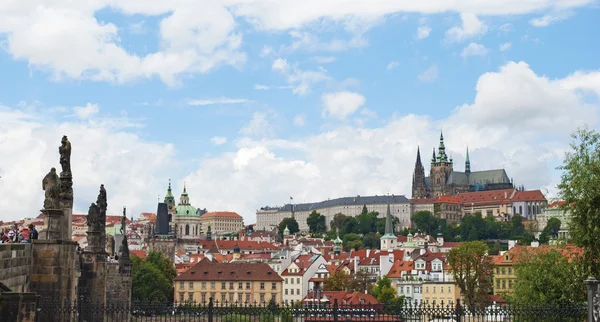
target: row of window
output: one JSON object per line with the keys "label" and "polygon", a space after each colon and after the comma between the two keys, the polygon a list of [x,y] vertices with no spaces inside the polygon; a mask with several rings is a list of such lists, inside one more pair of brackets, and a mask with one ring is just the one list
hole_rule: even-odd
{"label": "row of window", "polygon": [[[453,304],[453,300],[452,298],[451,298],[444,299],[440,299],[440,303],[439,301],[438,304],[442,304],[442,302],[445,306],[446,304],[451,305]],[[426,304],[429,304],[430,300],[429,298],[427,298],[422,301]],[[431,304],[434,305],[436,305],[436,299],[432,300],[431,300]]]}
{"label": "row of window", "polygon": [[294,282],[295,280],[297,285],[298,284],[301,284],[300,279],[301,278],[289,278],[289,283],[288,282],[288,278],[285,278],[285,284],[296,284]]}
{"label": "row of window", "polygon": [[[237,282],[237,289],[240,290],[244,289],[244,282]],[[227,289],[227,282],[221,282],[221,290]],[[251,289],[251,283],[246,281],[245,286],[246,291]],[[207,289],[207,282],[203,281],[201,283],[201,289]],[[234,290],[235,282],[229,282],[229,290]],[[180,282],[179,289],[184,291],[185,287],[185,282]],[[271,285],[271,290],[277,290],[277,283],[273,282]],[[210,282],[210,289],[216,289],[216,282]],[[260,286],[260,290],[265,290],[265,283],[261,281]],[[194,289],[194,282],[189,282],[189,288],[190,290]]]}
{"label": "row of window", "polygon": [[[294,290],[295,289],[289,289],[289,295],[294,295]],[[301,295],[301,291],[300,289],[296,289],[296,293],[295,294],[297,295]],[[288,295],[288,291],[287,287],[284,291],[284,294],[287,295]]]}
{"label": "row of window", "polygon": [[507,268],[503,267],[501,269],[499,268],[495,268],[495,272],[498,276],[499,274],[503,275],[506,275],[508,271],[509,276],[511,273],[512,275],[512,268],[510,267]]}
{"label": "row of window", "polygon": [[507,285],[508,285],[508,289],[512,289],[513,287],[513,280],[511,279],[508,280],[508,282],[507,284],[507,280],[502,279],[502,280],[497,279],[496,282],[496,289],[507,289]]}
{"label": "row of window", "polygon": [[[251,294],[245,293],[247,294],[237,294],[237,299],[234,293],[229,293],[227,294],[221,294],[221,298],[220,301],[223,302],[229,301],[230,302],[247,303],[251,303]],[[185,302],[186,300],[185,296],[185,292],[179,292],[179,302]],[[207,298],[208,294],[202,292],[200,300],[202,302],[206,302],[210,299]],[[260,292],[259,297],[259,302],[264,303],[266,298],[266,294]],[[194,292],[188,292],[188,296],[187,301],[194,301]],[[277,293],[272,293],[270,300],[276,302],[277,300]],[[215,298],[217,293],[210,293],[210,297]]]}

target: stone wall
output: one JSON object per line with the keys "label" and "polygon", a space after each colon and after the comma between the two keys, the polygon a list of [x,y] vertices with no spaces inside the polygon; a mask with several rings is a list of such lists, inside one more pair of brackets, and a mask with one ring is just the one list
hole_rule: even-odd
{"label": "stone wall", "polygon": [[107,272],[106,281],[106,300],[107,306],[111,306],[115,305],[120,306],[129,306],[131,301],[132,281],[132,277],[129,275],[121,274],[119,271],[119,263],[107,263],[106,272]]}
{"label": "stone wall", "polygon": [[32,244],[0,244],[0,281],[14,292],[29,292],[30,288],[29,286],[32,261],[33,257],[32,248]]}
{"label": "stone wall", "polygon": [[49,300],[53,301],[58,300],[72,302],[76,300],[78,280],[80,275],[80,269],[76,251],[77,242],[65,241],[53,241],[39,240],[35,242],[33,249],[33,263],[31,270],[31,278],[30,291],[39,294],[42,300]]}

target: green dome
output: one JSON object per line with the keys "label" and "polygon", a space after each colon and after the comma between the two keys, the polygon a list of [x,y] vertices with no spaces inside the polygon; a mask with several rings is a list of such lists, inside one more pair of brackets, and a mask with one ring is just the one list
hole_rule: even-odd
{"label": "green dome", "polygon": [[181,204],[176,207],[176,216],[198,216],[199,218],[199,215],[194,207],[188,204]]}

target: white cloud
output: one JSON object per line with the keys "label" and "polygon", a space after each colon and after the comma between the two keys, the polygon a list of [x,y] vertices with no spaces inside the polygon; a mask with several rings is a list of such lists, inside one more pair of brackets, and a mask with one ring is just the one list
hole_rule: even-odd
{"label": "white cloud", "polygon": [[499,31],[503,33],[508,33],[512,31],[513,31],[513,27],[511,23],[504,23],[506,24],[502,24],[499,28]]}
{"label": "white cloud", "polygon": [[[4,49],[15,59],[26,61],[33,68],[47,72],[56,79],[69,78],[122,83],[156,77],[170,85],[178,85],[183,76],[207,73],[223,65],[240,66],[246,62],[246,54],[242,51],[243,27],[249,23],[258,32],[297,30],[301,44],[308,29],[341,27],[351,35],[350,40],[317,42],[326,46],[307,47],[317,50],[339,50],[365,45],[364,32],[390,15],[406,12],[428,14],[451,12],[470,13],[467,17],[513,15],[549,12],[548,17],[534,20],[534,25],[544,25],[561,13],[589,5],[593,0],[564,1],[552,0],[514,0],[490,2],[472,0],[421,2],[378,0],[368,1],[342,0],[273,1],[269,0],[150,1],[128,0],[60,1],[29,0],[25,1],[11,1],[0,10],[0,34],[5,41]],[[159,17],[159,30],[157,34],[158,50],[144,55],[138,55],[127,50],[130,40],[119,38],[120,30],[128,27],[99,20],[96,15],[103,10],[114,10],[128,16],[139,16],[141,20],[151,17]],[[463,25],[450,35],[461,39],[471,35],[474,31],[467,22],[478,22],[474,19],[463,19]],[[263,50],[263,54],[269,54],[269,50]]]}
{"label": "white cloud", "polygon": [[[476,171],[489,169],[504,168],[517,184],[524,184],[527,189],[547,188],[552,191],[560,178],[552,172],[555,166],[561,161],[570,141],[568,134],[584,123],[596,126],[599,106],[586,104],[569,83],[561,79],[551,80],[532,71],[527,64],[512,62],[502,66],[499,70],[481,75],[476,86],[477,92],[469,104],[456,107],[449,117],[440,119],[411,114],[394,116],[381,126],[372,128],[345,122],[317,134],[289,139],[243,140],[234,151],[202,160],[198,170],[185,177],[192,200],[202,200],[202,207],[237,211],[244,215],[246,223],[254,222],[256,209],[266,205],[280,205],[288,201],[291,194],[296,202],[312,202],[345,196],[393,193],[410,195],[416,148],[420,145],[424,163],[428,171],[428,157],[433,146],[438,147],[439,129],[443,126],[447,151],[453,156],[456,170],[463,170],[465,147],[469,145],[472,169]],[[594,72],[578,73],[584,79],[577,87],[589,87],[595,76]]]}
{"label": "white cloud", "polygon": [[322,95],[323,111],[323,116],[328,116],[340,119],[344,119],[348,116],[352,114],[362,106],[365,104],[365,97],[357,93],[346,91],[341,92],[329,93]]}
{"label": "white cloud", "polygon": [[304,126],[306,121],[306,118],[304,114],[297,114],[299,115],[295,115],[293,119],[293,124],[298,127]]}
{"label": "white cloud", "polygon": [[196,99],[188,100],[187,104],[193,106],[204,106],[210,105],[233,104],[240,104],[249,102],[249,100],[244,98],[235,98],[219,97],[221,98],[209,99]]}
{"label": "white cloud", "polygon": [[417,77],[420,82],[428,83],[433,82],[438,79],[439,75],[439,71],[437,66],[438,65],[434,64],[427,69],[418,75]]}
{"label": "white cloud", "polygon": [[213,144],[217,145],[221,145],[226,143],[228,138],[220,136],[215,136],[210,139],[210,140]]}
{"label": "white cloud", "polygon": [[432,29],[426,25],[418,26],[416,38],[419,39],[423,39],[428,38]]}
{"label": "white cloud", "polygon": [[502,44],[499,47],[500,51],[505,51],[509,50],[512,46],[511,42],[506,42]]}
{"label": "white cloud", "polygon": [[368,43],[361,33],[356,35],[349,40],[341,39],[334,39],[327,41],[323,41],[318,37],[308,32],[294,30],[289,32],[289,34],[293,40],[289,45],[282,45],[280,48],[279,53],[284,54],[288,54],[299,50],[307,52],[337,52],[346,51],[352,48],[358,48],[366,46]]}
{"label": "white cloud", "polygon": [[579,90],[594,93],[600,97],[600,70],[598,71],[592,71],[586,72],[580,71],[576,72],[561,80],[560,79],[560,84],[564,87],[573,90]]}
{"label": "white cloud", "polygon": [[73,173],[75,201],[74,213],[87,213],[90,203],[96,200],[100,184],[104,184],[108,193],[108,215],[120,215],[123,206],[136,215],[143,211],[154,212],[156,208],[156,195],[164,192],[169,175],[179,176],[183,174],[173,169],[178,169],[178,161],[175,157],[175,150],[171,144],[155,143],[149,142],[120,126],[127,122],[120,118],[112,122],[106,119],[102,122],[93,122],[71,118],[62,119],[60,114],[47,115],[43,109],[35,110],[24,110],[0,106],[0,137],[12,144],[0,144],[0,193],[5,196],[0,202],[0,220],[13,220],[19,218],[37,216],[43,204],[43,192],[41,188],[41,180],[51,167],[55,167],[60,171],[58,149],[62,135],[67,135],[72,144],[71,164]]}
{"label": "white cloud", "polygon": [[461,42],[467,39],[473,38],[484,35],[487,31],[488,28],[486,24],[477,18],[474,14],[463,13],[460,15],[461,19],[461,26],[456,26],[449,29],[446,33],[446,41],[451,42]]}
{"label": "white cloud", "polygon": [[260,55],[261,57],[265,57],[270,55],[274,52],[273,51],[272,47],[265,45],[261,50]]}
{"label": "white cloud", "polygon": [[254,112],[252,118],[247,125],[244,126],[240,131],[240,133],[247,136],[260,137],[268,137],[273,135],[274,131],[272,126],[268,119],[267,113],[262,112]]}
{"label": "white cloud", "polygon": [[294,87],[290,86],[274,86],[259,84],[255,84],[254,87],[255,90],[262,90],[281,89],[291,89]]}
{"label": "white cloud", "polygon": [[313,58],[316,63],[321,64],[326,64],[331,63],[336,61],[336,57],[330,56],[317,56]]}
{"label": "white cloud", "polygon": [[299,95],[305,95],[309,93],[310,89],[313,84],[329,80],[331,79],[327,74],[326,70],[321,67],[316,71],[302,70],[296,65],[290,65],[286,59],[278,58],[272,63],[272,69],[284,75],[287,81],[292,87],[292,93]]}
{"label": "white cloud", "polygon": [[129,31],[133,34],[142,35],[140,34],[145,34],[148,32],[148,28],[146,25],[145,19],[140,21],[137,21],[139,22],[129,24]]}
{"label": "white cloud", "polygon": [[546,27],[553,23],[554,23],[565,20],[571,16],[571,12],[556,12],[558,13],[547,14],[541,17],[532,19],[529,22],[532,26],[537,27]]}
{"label": "white cloud", "polygon": [[73,107],[73,110],[76,115],[81,119],[87,119],[96,114],[99,112],[99,108],[98,104],[87,103],[85,106],[79,106]]}
{"label": "white cloud", "polygon": [[464,48],[463,49],[461,53],[461,57],[465,58],[471,56],[486,56],[488,52],[487,48],[483,45],[475,43],[471,43]]}
{"label": "white cloud", "polygon": [[390,70],[394,69],[400,65],[401,64],[397,61],[391,61],[386,67],[387,70]]}

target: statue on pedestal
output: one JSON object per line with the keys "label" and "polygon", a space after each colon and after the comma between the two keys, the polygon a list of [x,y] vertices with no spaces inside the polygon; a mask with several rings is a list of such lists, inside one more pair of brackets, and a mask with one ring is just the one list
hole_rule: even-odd
{"label": "statue on pedestal", "polygon": [[123,217],[121,219],[121,223],[120,234],[124,236],[126,232],[126,207],[124,207],[123,210]]}
{"label": "statue on pedestal", "polygon": [[66,135],[62,136],[61,145],[59,148],[60,159],[60,163],[62,168],[61,176],[71,176],[71,166],[70,162],[71,152],[71,144],[68,139]]}
{"label": "statue on pedestal", "polygon": [[59,177],[56,172],[56,168],[52,168],[48,174],[43,178],[42,183],[42,187],[45,192],[44,208],[45,210],[54,209],[60,209],[60,186]]}

